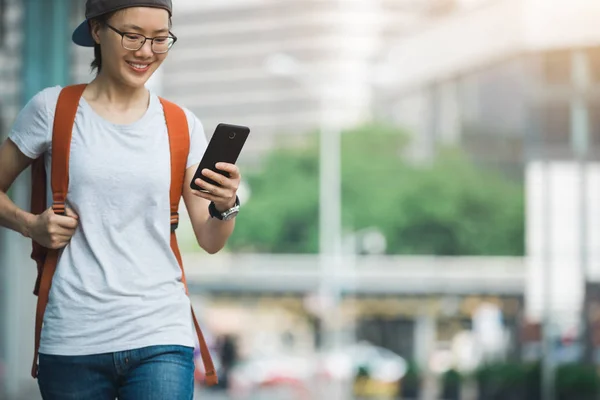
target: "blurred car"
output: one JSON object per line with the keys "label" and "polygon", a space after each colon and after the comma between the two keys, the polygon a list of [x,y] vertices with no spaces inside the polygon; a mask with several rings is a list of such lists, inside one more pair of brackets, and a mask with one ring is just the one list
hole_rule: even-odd
{"label": "blurred car", "polygon": [[397,382],[405,375],[408,368],[408,364],[404,358],[390,350],[377,346],[365,341],[364,341],[342,348],[337,351],[324,354],[321,359],[318,374],[327,378],[335,380],[353,380],[361,373],[366,372],[370,379],[385,383]]}
{"label": "blurred car", "polygon": [[254,356],[237,364],[232,370],[230,374],[231,391],[238,395],[244,395],[268,387],[273,388],[277,387],[282,388],[287,388],[298,393],[302,393],[309,387],[310,381],[313,378],[315,369],[314,364],[314,360],[309,357],[285,355],[286,354],[255,354]]}
{"label": "blurred car", "polygon": [[316,354],[299,355],[256,353],[251,357],[237,364],[230,373],[230,381],[232,393],[242,397],[258,390],[268,387],[288,388],[296,395],[303,396],[320,383],[336,382],[345,381],[351,384],[361,371],[368,371],[369,379],[382,383],[396,383],[404,376],[407,370],[407,363],[404,358],[389,350],[371,344],[367,342],[361,342],[352,345],[343,347],[338,350]]}

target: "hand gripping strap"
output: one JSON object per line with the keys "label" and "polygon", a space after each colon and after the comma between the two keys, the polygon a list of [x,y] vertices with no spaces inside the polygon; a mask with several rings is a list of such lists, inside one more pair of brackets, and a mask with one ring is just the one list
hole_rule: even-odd
{"label": "hand gripping strap", "polygon": [[[73,127],[80,99],[86,86],[85,84],[66,86],[62,89],[57,102],[55,113],[52,136],[52,156],[51,183],[53,198],[53,208],[54,212],[62,214],[66,212],[66,202],[69,179],[69,165],[70,147]],[[31,373],[33,378],[37,378],[37,362],[44,314],[47,304],[53,276],[58,262],[59,254],[58,250],[49,250],[41,274],[36,311],[34,359]]]}

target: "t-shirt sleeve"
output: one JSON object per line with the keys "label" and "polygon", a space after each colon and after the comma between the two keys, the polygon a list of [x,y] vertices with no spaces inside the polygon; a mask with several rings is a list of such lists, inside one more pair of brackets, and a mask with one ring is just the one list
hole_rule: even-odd
{"label": "t-shirt sleeve", "polygon": [[30,158],[35,159],[48,150],[51,144],[52,132],[52,126],[51,122],[52,116],[50,111],[51,91],[55,89],[44,89],[36,94],[25,106],[19,113],[10,131],[8,136],[25,155]]}
{"label": "t-shirt sleeve", "polygon": [[185,110],[188,121],[190,136],[190,148],[186,168],[189,168],[197,164],[199,164],[203,156],[208,145],[208,142],[201,122],[193,113],[186,109]]}

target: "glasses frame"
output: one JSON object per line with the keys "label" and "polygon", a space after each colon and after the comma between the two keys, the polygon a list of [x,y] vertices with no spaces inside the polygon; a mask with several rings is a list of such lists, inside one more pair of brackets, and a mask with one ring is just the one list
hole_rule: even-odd
{"label": "glasses frame", "polygon": [[[153,37],[147,37],[139,33],[135,32],[125,32],[121,31],[107,23],[104,24],[116,33],[121,36],[121,44],[123,48],[129,51],[139,51],[145,44],[149,39],[151,42],[151,50],[156,54],[164,54],[170,51],[170,50],[178,39],[170,30],[168,35],[164,35]],[[144,38],[140,45],[137,49],[130,49],[124,46],[124,35],[135,35]],[[172,42],[165,52],[156,52],[154,49],[154,39],[163,39],[165,38],[170,38],[174,40]]]}

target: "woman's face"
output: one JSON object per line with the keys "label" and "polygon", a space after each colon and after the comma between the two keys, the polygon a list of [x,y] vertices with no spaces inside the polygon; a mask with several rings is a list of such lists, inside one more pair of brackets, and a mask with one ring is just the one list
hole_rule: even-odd
{"label": "woman's face", "polygon": [[[128,87],[135,88],[143,87],[150,77],[165,59],[168,53],[160,54],[152,52],[152,40],[147,40],[139,50],[134,51],[124,48],[122,44],[122,36],[107,26],[97,26],[92,29],[93,36],[97,43],[101,43],[102,61],[101,73],[106,74]],[[115,13],[107,22],[110,26],[119,31],[123,32],[140,34],[150,38],[169,35],[169,15],[167,11],[159,8],[143,7],[131,7]],[[124,43],[131,42],[132,36],[125,35]],[[128,48],[134,48],[130,44]]]}

